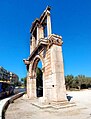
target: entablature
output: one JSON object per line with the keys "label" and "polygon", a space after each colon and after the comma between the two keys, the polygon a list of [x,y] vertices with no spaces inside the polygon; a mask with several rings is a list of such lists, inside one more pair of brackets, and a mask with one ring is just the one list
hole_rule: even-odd
{"label": "entablature", "polygon": [[29,65],[31,61],[34,57],[34,56],[38,54],[43,50],[44,50],[45,46],[46,48],[50,48],[53,44],[54,45],[62,46],[63,43],[62,38],[61,36],[53,34],[51,34],[51,35],[45,38],[43,38],[39,39],[39,42],[37,46],[33,51],[29,57],[27,58],[29,59],[24,60],[24,63],[27,65]]}

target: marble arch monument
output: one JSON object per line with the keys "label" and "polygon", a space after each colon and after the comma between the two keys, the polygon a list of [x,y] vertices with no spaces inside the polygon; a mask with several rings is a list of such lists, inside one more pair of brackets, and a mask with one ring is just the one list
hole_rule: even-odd
{"label": "marble arch monument", "polygon": [[27,68],[27,96],[31,99],[39,98],[37,97],[36,86],[36,68],[39,61],[41,60],[42,64],[43,80],[43,95],[41,98],[43,102],[54,102],[65,101],[67,100],[66,96],[66,92],[64,74],[63,58],[62,53],[62,46],[63,40],[62,42],[62,37],[58,35],[52,34],[51,21],[50,11],[50,7],[47,7],[41,15],[39,19],[35,19],[35,20],[32,24],[32,26],[30,30],[31,35],[30,42],[30,54],[28,58],[24,60],[24,62]]}

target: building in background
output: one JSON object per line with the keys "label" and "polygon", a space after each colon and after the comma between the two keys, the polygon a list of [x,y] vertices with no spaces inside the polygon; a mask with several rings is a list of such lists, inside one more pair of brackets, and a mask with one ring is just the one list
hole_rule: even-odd
{"label": "building in background", "polygon": [[17,85],[19,80],[18,74],[17,76],[15,73],[10,72],[10,82],[13,84]]}
{"label": "building in background", "polygon": [[0,66],[0,80],[9,82],[13,84],[17,84],[19,80],[18,74],[17,76],[16,74],[9,71]]}

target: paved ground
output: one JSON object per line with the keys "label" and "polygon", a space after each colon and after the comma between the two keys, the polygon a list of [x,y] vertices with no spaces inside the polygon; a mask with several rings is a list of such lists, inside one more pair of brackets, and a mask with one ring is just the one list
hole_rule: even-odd
{"label": "paved ground", "polygon": [[32,105],[31,106],[31,101],[28,99],[22,97],[14,101],[14,103],[10,104],[6,112],[5,119],[78,119],[76,118],[81,119],[91,119],[91,90],[84,90],[82,91],[76,91],[68,92],[66,93],[70,96],[72,96],[71,101],[75,101],[75,102],[77,106],[67,108],[59,109],[58,110],[49,108],[50,109],[40,109]]}

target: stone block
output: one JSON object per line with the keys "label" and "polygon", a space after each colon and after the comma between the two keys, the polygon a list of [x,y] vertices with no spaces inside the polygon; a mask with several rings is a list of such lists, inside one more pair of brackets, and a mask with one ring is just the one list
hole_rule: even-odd
{"label": "stone block", "polygon": [[59,62],[53,62],[51,63],[51,67],[52,73],[53,73],[63,72],[64,73],[63,63],[61,61]]}

